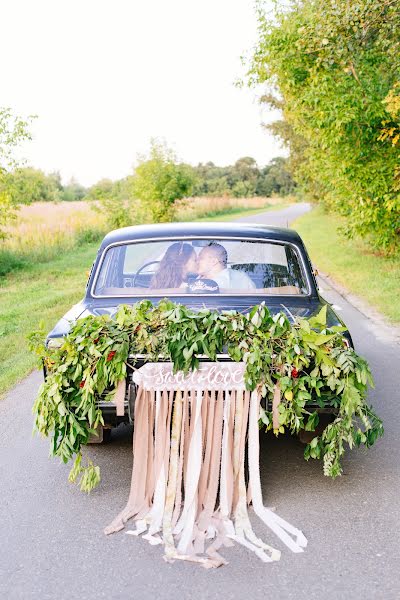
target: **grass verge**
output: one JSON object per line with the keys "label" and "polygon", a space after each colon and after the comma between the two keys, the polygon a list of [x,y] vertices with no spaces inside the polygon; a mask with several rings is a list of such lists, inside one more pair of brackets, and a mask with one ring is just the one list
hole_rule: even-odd
{"label": "grass verge", "polygon": [[364,300],[383,314],[393,323],[400,324],[400,296],[399,292],[400,272],[400,257],[394,258],[387,258],[377,255],[361,240],[346,240],[338,233],[337,229],[343,222],[341,218],[333,215],[325,214],[321,208],[316,208],[296,220],[291,226],[298,231],[303,238],[313,262],[321,271],[331,276],[334,280],[347,289]]}
{"label": "grass verge", "polygon": [[60,253],[58,257],[46,263],[32,263],[28,270],[22,270],[6,277],[0,286],[0,395],[29,373],[35,365],[35,358],[27,349],[26,335],[37,327],[42,320],[46,330],[50,330],[61,316],[75,303],[82,298],[88,271],[96,255],[98,242],[81,246],[69,252]]}
{"label": "grass verge", "polygon": [[[61,316],[75,303],[82,298],[88,273],[97,251],[100,242],[83,241],[75,247],[52,255],[47,262],[35,262],[22,265],[20,269],[0,279],[0,397],[34,368],[36,359],[27,349],[26,335],[43,323],[45,330],[50,330]],[[203,218],[200,221],[230,220],[251,214],[265,212],[266,208],[259,209],[234,211],[213,217]]]}

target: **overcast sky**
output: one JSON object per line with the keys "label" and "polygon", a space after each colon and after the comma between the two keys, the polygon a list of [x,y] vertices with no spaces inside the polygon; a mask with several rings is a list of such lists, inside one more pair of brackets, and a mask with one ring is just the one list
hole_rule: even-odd
{"label": "overcast sky", "polygon": [[34,140],[23,149],[29,163],[46,171],[59,170],[65,182],[72,176],[87,186],[104,177],[117,179],[130,173],[138,153],[147,152],[151,136],[164,138],[181,159],[194,164],[211,160],[220,165],[232,163],[241,156],[253,156],[261,166],[283,151],[279,145],[260,125],[272,117],[258,106],[256,90],[236,89],[233,83],[245,73],[239,58],[256,43],[256,23],[253,0],[2,0],[0,46],[0,106],[9,106],[20,115],[35,113],[38,117],[33,127]]}

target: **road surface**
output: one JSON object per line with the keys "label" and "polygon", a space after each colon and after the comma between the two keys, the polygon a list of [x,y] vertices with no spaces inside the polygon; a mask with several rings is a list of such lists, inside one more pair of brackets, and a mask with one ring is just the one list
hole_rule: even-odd
{"label": "road surface", "polygon": [[[262,481],[265,504],[277,507],[277,513],[304,531],[310,543],[304,554],[291,554],[256,517],[253,521],[256,532],[269,543],[282,549],[281,562],[266,565],[239,545],[222,551],[229,561],[228,566],[210,572],[189,563],[166,564],[162,559],[162,549],[123,533],[105,537],[101,531],[125,504],[129,488],[131,468],[131,431],[127,426],[114,431],[111,445],[90,446],[88,453],[101,467],[103,479],[100,487],[88,497],[67,482],[68,467],[48,458],[48,441],[31,435],[32,425],[31,407],[41,379],[40,373],[34,372],[9,393],[0,404],[0,597],[6,599],[79,599],[83,600],[114,599],[238,599],[265,600],[269,598],[305,600],[321,599],[390,600],[400,598],[398,533],[400,528],[399,491],[400,348],[388,329],[380,328],[322,282],[323,295],[337,306],[350,328],[357,350],[369,360],[377,385],[370,395],[370,401],[385,421],[385,437],[368,451],[356,450],[346,455],[343,476],[334,481],[323,476],[321,463],[315,461],[305,462],[302,456],[303,448],[296,438],[265,436],[262,440]],[[284,210],[250,217],[244,220],[285,225],[308,207],[300,204]]]}

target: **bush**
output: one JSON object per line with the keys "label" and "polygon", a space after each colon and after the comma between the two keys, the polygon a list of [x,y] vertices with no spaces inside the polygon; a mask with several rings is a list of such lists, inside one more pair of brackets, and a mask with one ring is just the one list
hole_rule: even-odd
{"label": "bush", "polygon": [[193,169],[187,165],[178,163],[172,151],[163,144],[152,141],[149,157],[140,160],[132,178],[132,192],[134,197],[140,201],[145,220],[154,223],[172,221],[175,216],[175,202],[190,195],[194,181]]}
{"label": "bush", "polygon": [[75,240],[77,245],[89,244],[97,242],[100,242],[103,237],[104,237],[105,233],[101,228],[91,228],[82,228],[78,230],[75,235]]}
{"label": "bush", "polygon": [[8,274],[12,272],[26,267],[28,263],[26,258],[5,249],[0,249],[0,277],[3,277]]}

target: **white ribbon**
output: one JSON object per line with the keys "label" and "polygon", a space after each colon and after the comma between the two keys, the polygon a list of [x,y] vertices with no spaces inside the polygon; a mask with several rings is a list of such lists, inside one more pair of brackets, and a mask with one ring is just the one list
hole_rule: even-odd
{"label": "white ribbon", "polygon": [[[249,466],[250,483],[252,494],[252,501],[254,509],[257,515],[279,538],[286,546],[296,553],[302,552],[307,545],[307,540],[302,532],[274,513],[263,505],[262,498],[259,463],[259,429],[258,425],[259,413],[259,398],[257,392],[253,391],[251,395],[250,405],[249,428],[248,460]],[[289,534],[289,533],[296,537],[295,541]]]}

